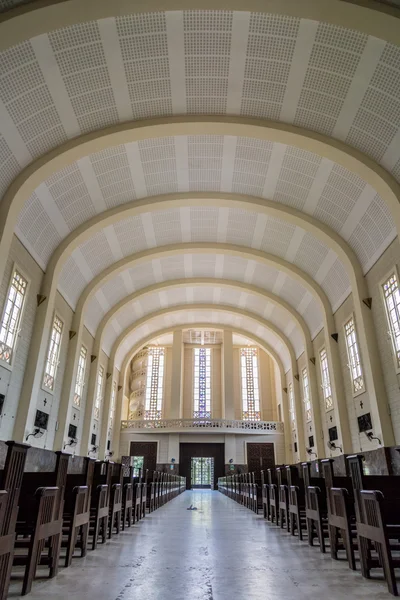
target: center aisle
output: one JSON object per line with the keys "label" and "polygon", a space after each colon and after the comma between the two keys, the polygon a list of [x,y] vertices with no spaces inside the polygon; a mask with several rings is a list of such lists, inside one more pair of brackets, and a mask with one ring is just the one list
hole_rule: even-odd
{"label": "center aisle", "polygon": [[[34,582],[32,593],[27,597],[32,600],[83,600],[91,598],[98,600],[252,600],[320,600],[326,596],[331,600],[370,599],[380,600],[390,598],[385,583],[366,581],[360,575],[349,570],[346,562],[332,561],[328,555],[322,556],[317,548],[310,548],[219,493],[206,490],[197,490],[192,492],[186,492],[149,516],[133,527],[79,561],[74,561],[69,569],[62,570],[53,581]],[[186,510],[192,503],[198,510]]]}

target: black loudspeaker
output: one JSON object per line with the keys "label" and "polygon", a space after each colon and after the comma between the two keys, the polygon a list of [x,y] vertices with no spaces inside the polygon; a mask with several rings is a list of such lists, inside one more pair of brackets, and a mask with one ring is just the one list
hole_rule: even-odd
{"label": "black loudspeaker", "polygon": [[5,396],[4,394],[0,394],[0,415],[2,414],[5,401]]}

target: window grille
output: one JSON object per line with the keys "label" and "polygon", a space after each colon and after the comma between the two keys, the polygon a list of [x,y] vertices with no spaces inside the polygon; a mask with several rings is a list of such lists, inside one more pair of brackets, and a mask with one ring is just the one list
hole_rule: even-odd
{"label": "window grille", "polygon": [[243,420],[256,421],[261,421],[260,404],[259,377],[258,358],[258,352],[257,348],[248,348],[241,348],[241,379]]}
{"label": "window grille", "polygon": [[347,321],[344,326],[348,360],[348,365],[354,394],[364,390],[364,382],[360,357],[356,333],[354,320],[353,317]]}
{"label": "window grille", "polygon": [[332,394],[330,377],[328,361],[326,349],[324,347],[320,352],[320,361],[321,373],[323,396],[326,410],[329,410],[333,408],[333,401]]}
{"label": "window grille", "polygon": [[16,269],[13,274],[10,286],[8,292],[0,328],[0,359],[11,365],[11,363],[16,344],[27,287],[27,282]]}
{"label": "window grille", "polygon": [[211,348],[194,348],[194,407],[193,418],[211,418]]}
{"label": "window grille", "polygon": [[102,400],[103,391],[104,375],[104,367],[100,366],[97,377],[96,391],[94,407],[94,418],[99,420],[100,415],[100,411]]}
{"label": "window grille", "polygon": [[161,347],[150,347],[148,350],[147,375],[146,383],[145,406],[145,411],[144,418],[148,420],[162,419],[163,386],[165,353],[165,349]]}
{"label": "window grille", "polygon": [[311,410],[310,391],[308,371],[305,367],[302,372],[303,392],[303,396],[305,408],[306,418],[307,422],[311,420],[312,416],[311,415]]}
{"label": "window grille", "polygon": [[77,373],[75,386],[74,399],[73,401],[75,406],[80,407],[82,399],[84,386],[86,366],[87,353],[87,349],[82,345],[80,352],[78,363]]}
{"label": "window grille", "polygon": [[54,386],[59,362],[59,358],[62,335],[63,327],[63,323],[58,316],[55,316],[53,323],[47,357],[45,367],[43,385],[50,390],[54,390]]}
{"label": "window grille", "polygon": [[400,366],[400,295],[397,276],[396,273],[392,273],[391,275],[383,285],[383,291],[387,316],[389,325],[389,333],[391,338],[393,350],[395,357],[396,365],[399,370]]}

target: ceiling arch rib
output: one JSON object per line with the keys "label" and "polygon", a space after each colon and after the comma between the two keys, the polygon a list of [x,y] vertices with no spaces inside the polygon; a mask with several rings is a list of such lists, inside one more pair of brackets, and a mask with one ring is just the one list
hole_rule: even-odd
{"label": "ceiling arch rib", "polygon": [[[48,229],[42,240],[48,259],[52,249],[56,246],[62,251],[69,230],[55,200],[50,202],[57,214],[57,221],[64,224],[55,231],[53,221],[44,215],[43,206],[46,202],[41,203],[38,210],[36,188],[60,170],[77,160],[83,159],[91,154],[91,149],[108,151],[109,147],[145,140],[151,145],[157,137],[166,139],[166,136],[187,136],[199,140],[201,136],[211,139],[216,139],[220,136],[231,136],[251,139],[256,143],[261,141],[286,145],[318,155],[336,163],[342,168],[349,170],[351,180],[356,175],[373,188],[377,193],[388,205],[393,214],[394,222],[399,224],[398,211],[398,184],[386,172],[364,156],[338,142],[326,139],[319,135],[286,125],[243,119],[239,122],[232,118],[214,117],[196,117],[196,120],[170,117],[167,123],[162,120],[118,126],[107,131],[97,132],[78,140],[72,140],[64,147],[51,152],[45,159],[39,160],[24,171],[14,182],[5,195],[0,205],[1,247],[6,253],[12,238],[12,233],[23,205],[29,199],[23,221],[39,223],[42,219],[47,222]],[[393,236],[393,222],[390,215],[383,213],[380,221],[387,238]],[[199,166],[193,179],[199,176],[198,187],[208,188],[211,183],[201,179],[202,171],[208,170]],[[358,198],[355,204],[371,206],[372,198],[369,188],[365,194],[370,194],[369,200],[364,204],[365,198]],[[221,163],[212,157],[209,166]],[[105,209],[104,203],[96,212],[101,212]],[[84,220],[93,214],[93,206]],[[318,198],[318,185],[313,194]],[[354,234],[354,221],[350,227]],[[22,236],[23,223],[19,227]],[[375,234],[368,237],[375,240]],[[372,261],[373,250],[369,255]],[[271,174],[277,172],[273,167]],[[203,158],[203,165],[208,161]],[[219,187],[224,187],[220,180]],[[330,192],[335,196],[335,189]],[[166,151],[162,146],[160,152]],[[362,230],[362,222],[358,223]],[[83,214],[85,209],[81,207]]]}
{"label": "ceiling arch rib", "polygon": [[294,350],[287,338],[276,327],[266,320],[250,312],[243,309],[220,305],[199,304],[194,304],[189,308],[184,305],[180,305],[155,311],[139,319],[132,325],[120,334],[113,346],[110,358],[111,362],[119,371],[125,355],[142,337],[164,327],[173,327],[179,325],[189,325],[196,322],[208,323],[218,327],[227,325],[245,330],[265,340],[273,348],[280,357],[286,372],[296,365]]}
{"label": "ceiling arch rib", "polygon": [[[210,244],[202,243],[196,244],[189,243],[169,246],[158,249],[157,254],[153,250],[134,254],[113,264],[92,279],[80,296],[75,312],[72,327],[77,332],[81,326],[88,302],[99,289],[103,285],[115,276],[129,268],[148,260],[149,254],[153,254],[153,259],[160,257],[175,256],[181,252],[189,252],[194,255],[201,254],[212,255],[216,253],[236,258],[243,258],[249,260],[255,260],[263,266],[275,269],[299,283],[316,299],[322,314],[322,324],[329,323],[332,317],[332,311],[328,298],[320,286],[308,275],[294,265],[282,259],[257,250],[226,244]],[[281,279],[279,286],[283,283]]]}
{"label": "ceiling arch rib", "polygon": [[[192,302],[207,304],[220,304],[243,308],[260,316],[266,318],[283,333],[287,336],[293,347],[297,358],[303,353],[306,344],[311,342],[310,333],[303,318],[286,303],[276,296],[255,287],[230,281],[225,282],[217,279],[184,279],[155,285],[142,290],[127,297],[109,311],[102,321],[96,336],[100,346],[109,356],[112,348],[119,334],[133,324],[139,315],[143,317],[152,311],[187,303],[189,310]],[[94,354],[99,353],[95,347]],[[104,346],[102,342],[104,335]]]}
{"label": "ceiling arch rib", "polygon": [[[193,253],[182,250],[173,255],[166,249],[166,254],[148,254],[146,259],[138,262],[137,266],[129,266],[123,271],[119,272],[101,285],[88,301],[83,315],[85,324],[93,336],[98,336],[108,320],[120,304],[125,305],[129,298],[147,288],[168,285],[175,280],[182,280],[188,277],[193,281],[198,280],[220,282],[225,285],[234,285],[238,288],[258,289],[270,298],[277,298],[282,306],[286,306],[297,313],[303,321],[313,338],[322,326],[323,318],[318,302],[301,282],[285,275],[283,281],[278,269],[259,262],[255,254],[252,259],[245,256],[232,256],[228,250],[216,247],[214,255],[207,253]],[[273,292],[275,284],[280,287],[278,295]]]}
{"label": "ceiling arch rib", "polygon": [[349,243],[366,272],[396,236],[395,226],[385,203],[373,187],[347,169],[312,152],[300,150],[294,146],[246,137],[198,135],[194,136],[179,136],[134,142],[95,153],[57,172],[35,189],[20,214],[16,228],[17,234],[44,269],[60,242],[80,225],[109,209],[146,197],[186,192],[230,193],[269,200],[314,217],[317,223],[321,222]]}

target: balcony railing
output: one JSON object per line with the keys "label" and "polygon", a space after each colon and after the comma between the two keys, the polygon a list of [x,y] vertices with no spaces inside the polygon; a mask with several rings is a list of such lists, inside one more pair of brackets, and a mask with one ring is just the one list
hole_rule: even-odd
{"label": "balcony railing", "polygon": [[259,433],[283,433],[283,422],[277,422],[258,421],[238,420],[215,419],[161,419],[157,420],[128,420],[120,422],[122,430],[130,429],[135,430],[175,430],[224,430],[233,431],[231,430]]}

